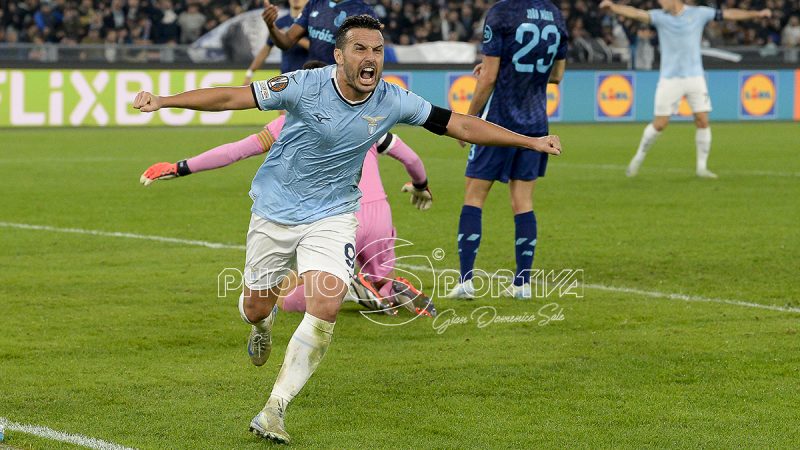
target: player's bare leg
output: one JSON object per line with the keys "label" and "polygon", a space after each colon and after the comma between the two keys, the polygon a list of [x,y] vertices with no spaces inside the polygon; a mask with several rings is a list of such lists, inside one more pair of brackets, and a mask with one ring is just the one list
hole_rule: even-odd
{"label": "player's bare leg", "polygon": [[239,308],[242,319],[252,327],[248,342],[248,350],[252,363],[257,366],[265,364],[269,357],[272,345],[271,330],[275,317],[275,306],[281,289],[277,286],[268,290],[252,290],[245,287],[239,299]]}
{"label": "player's bare leg", "polygon": [[628,177],[632,177],[636,176],[650,148],[655,142],[660,134],[667,126],[669,122],[669,116],[655,116],[653,122],[648,124],[644,131],[637,151],[633,158],[630,162],[627,169],[626,174]]}
{"label": "player's bare leg", "polygon": [[532,298],[532,290],[530,284],[530,270],[532,266],[537,240],[537,230],[536,219],[533,209],[533,196],[536,180],[510,180],[509,186],[512,209],[514,213],[515,227],[515,250],[516,264],[515,279],[509,293],[515,298],[523,299]]}
{"label": "player's bare leg", "polygon": [[261,437],[280,443],[289,443],[290,438],[284,427],[284,416],[287,405],[301,390],[321,362],[331,341],[336,318],[347,287],[344,281],[329,273],[318,271],[309,271],[302,275],[307,295],[307,310],[303,319],[295,331],[287,347],[285,358],[269,399],[262,411],[251,421],[250,430]]}
{"label": "player's bare leg", "polygon": [[707,165],[710,149],[712,137],[709,125],[709,120],[707,112],[694,113],[694,120],[696,127],[696,153],[697,157],[696,174],[698,177],[715,179],[719,176],[708,170]]}
{"label": "player's bare leg", "polygon": [[473,298],[475,293],[472,282],[472,274],[474,267],[474,263],[480,243],[481,231],[482,208],[493,184],[493,181],[466,177],[465,190],[465,198],[459,222],[458,239],[457,237],[460,260],[461,282],[448,293],[447,298]]}

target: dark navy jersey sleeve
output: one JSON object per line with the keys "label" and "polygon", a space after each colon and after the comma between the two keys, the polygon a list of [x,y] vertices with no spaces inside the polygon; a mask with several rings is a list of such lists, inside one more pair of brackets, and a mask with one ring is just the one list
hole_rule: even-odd
{"label": "dark navy jersey sleeve", "polygon": [[308,26],[309,17],[311,13],[311,7],[316,2],[312,0],[307,3],[306,4],[300,16],[296,19],[294,23],[298,25],[307,30]]}
{"label": "dark navy jersey sleeve", "polygon": [[503,41],[503,29],[502,18],[498,11],[496,8],[492,8],[487,14],[484,27],[484,35],[481,50],[484,55],[497,57],[501,56],[504,48]]}
{"label": "dark navy jersey sleeve", "polygon": [[568,48],[568,42],[569,36],[566,24],[561,14],[560,10],[555,9],[555,13],[556,25],[557,25],[559,32],[561,36],[560,45],[557,51],[555,58],[557,60],[561,60],[566,59]]}

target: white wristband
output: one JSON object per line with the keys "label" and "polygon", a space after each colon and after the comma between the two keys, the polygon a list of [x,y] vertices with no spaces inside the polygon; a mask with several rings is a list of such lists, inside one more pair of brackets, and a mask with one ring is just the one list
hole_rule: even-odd
{"label": "white wristband", "polygon": [[246,72],[245,76],[248,78],[252,78],[252,77],[254,74],[253,70],[249,69]]}

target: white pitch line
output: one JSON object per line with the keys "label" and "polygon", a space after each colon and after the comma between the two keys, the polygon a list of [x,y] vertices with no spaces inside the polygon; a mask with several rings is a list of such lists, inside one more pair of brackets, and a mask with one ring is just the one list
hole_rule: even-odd
{"label": "white pitch line", "polygon": [[[731,175],[752,176],[783,177],[800,177],[800,172],[783,172],[760,170],[719,170],[723,175],[727,174]],[[627,165],[607,164],[595,164],[565,163],[557,162],[553,167],[561,167],[583,169],[592,169],[618,171],[622,173],[627,169]],[[693,174],[691,167],[683,168],[668,168],[654,166],[644,168],[645,171],[660,172],[676,173]]]}
{"label": "white pitch line", "polygon": [[[753,308],[770,310],[783,312],[800,313],[800,308],[786,306],[768,305],[738,300],[707,297],[638,289],[637,288],[617,287],[593,283],[581,283],[583,288],[605,291],[639,295],[657,298],[690,302],[717,303]],[[430,267],[418,265],[409,265],[396,262],[395,266],[403,269],[433,272]],[[510,277],[499,277],[505,281],[510,281]],[[476,270],[480,272],[484,271]]]}
{"label": "white pitch line", "polygon": [[[213,249],[224,249],[245,250],[245,246],[212,242],[199,240],[192,240],[152,235],[147,235],[131,233],[113,232],[75,228],[61,228],[57,227],[0,221],[0,227],[30,230],[45,231],[67,233],[146,240],[194,246],[200,246]],[[609,286],[601,284],[583,284],[584,288],[613,292],[641,295],[650,297],[691,302],[714,303],[724,304],[782,312],[800,313],[800,308],[785,306],[761,304],[742,300],[715,298],[674,293],[646,290],[634,288]],[[397,263],[397,267],[412,270],[433,271],[430,267]]]}
{"label": "white pitch line", "polygon": [[23,424],[12,422],[8,418],[0,417],[0,423],[6,430],[5,435],[9,431],[13,431],[33,435],[50,440],[59,441],[98,450],[135,450],[128,447],[94,438],[85,436],[78,434],[71,434],[36,425]]}
{"label": "white pitch line", "polygon": [[800,308],[787,306],[769,305],[731,299],[713,298],[700,296],[644,290],[633,288],[608,286],[600,284],[583,284],[584,288],[606,291],[641,295],[650,297],[691,302],[718,303],[753,308],[794,313],[800,313]]}
{"label": "white pitch line", "polygon": [[121,232],[111,232],[96,230],[92,230],[77,228],[63,228],[41,225],[7,222],[0,222],[0,227],[66,233],[80,234],[109,237],[115,237],[146,240],[187,245],[198,246],[215,249],[226,249],[245,250],[245,245],[235,245],[197,240],[191,240],[160,236]]}

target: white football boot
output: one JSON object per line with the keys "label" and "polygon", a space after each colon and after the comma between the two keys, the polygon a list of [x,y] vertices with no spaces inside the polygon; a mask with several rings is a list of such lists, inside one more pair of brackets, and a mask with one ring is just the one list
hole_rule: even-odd
{"label": "white football boot", "polygon": [[290,435],[285,431],[284,419],[285,405],[281,405],[279,401],[271,397],[264,408],[251,420],[249,431],[262,438],[281,444],[290,444]]}
{"label": "white football boot", "polygon": [[696,171],[696,175],[701,178],[712,179],[717,179],[718,177],[719,176],[712,172],[707,169],[697,169]]}
{"label": "white football boot", "polygon": [[269,358],[272,346],[271,329],[276,317],[278,308],[275,304],[271,313],[269,323],[269,329],[265,331],[261,332],[253,325],[248,340],[247,350],[252,363],[256,366],[263,366]]}
{"label": "white football boot", "polygon": [[473,286],[472,279],[466,281],[455,286],[444,298],[459,299],[470,299],[474,298],[475,294],[475,290]]}

